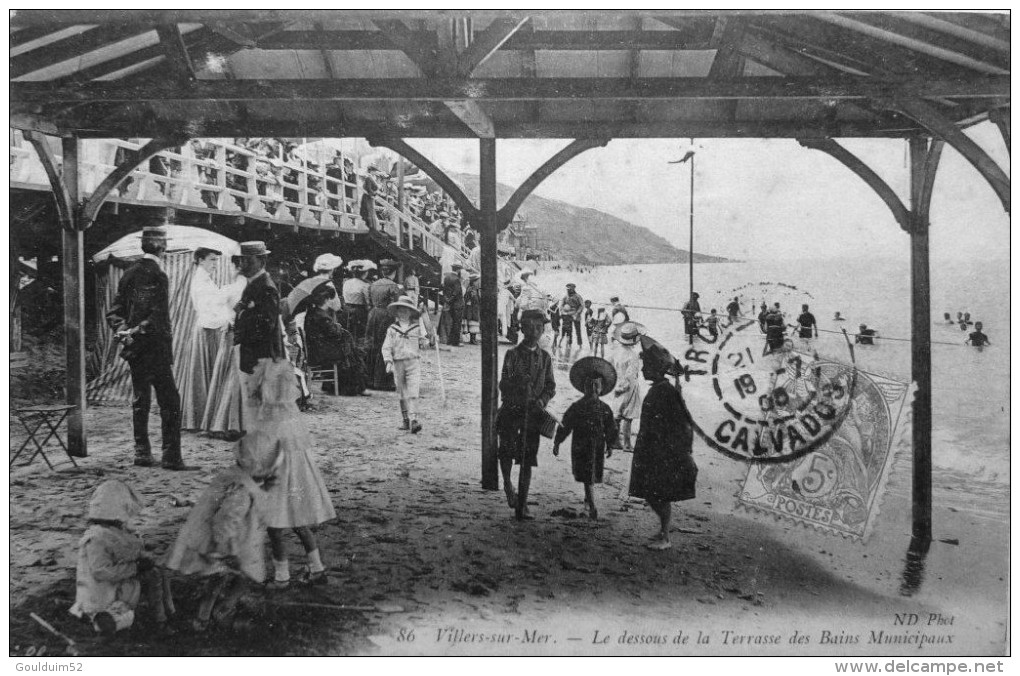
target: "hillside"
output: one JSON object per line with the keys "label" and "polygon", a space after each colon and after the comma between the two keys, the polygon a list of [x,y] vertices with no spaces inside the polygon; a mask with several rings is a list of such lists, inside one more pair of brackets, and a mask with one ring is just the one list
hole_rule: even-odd
{"label": "hillside", "polygon": [[[519,212],[525,215],[528,222],[538,225],[540,247],[553,258],[569,260],[582,264],[614,265],[640,263],[687,263],[689,252],[674,247],[666,240],[645,228],[598,210],[580,207],[561,201],[532,194],[524,202]],[[454,178],[477,204],[478,180],[476,176],[455,173]],[[513,194],[513,189],[503,184],[498,184],[498,204],[502,205]],[[727,262],[725,258],[695,253],[695,263]]]}

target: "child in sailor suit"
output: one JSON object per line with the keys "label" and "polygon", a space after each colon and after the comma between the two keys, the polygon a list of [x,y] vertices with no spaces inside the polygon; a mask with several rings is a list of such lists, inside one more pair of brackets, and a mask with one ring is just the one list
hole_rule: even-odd
{"label": "child in sailor suit", "polygon": [[393,373],[399,397],[403,422],[399,429],[408,430],[415,434],[421,431],[422,427],[417,418],[420,387],[420,355],[421,343],[427,340],[430,345],[434,345],[436,336],[430,324],[422,320],[420,312],[412,299],[402,295],[398,300],[389,305],[388,309],[397,320],[388,328],[381,350],[387,372]]}

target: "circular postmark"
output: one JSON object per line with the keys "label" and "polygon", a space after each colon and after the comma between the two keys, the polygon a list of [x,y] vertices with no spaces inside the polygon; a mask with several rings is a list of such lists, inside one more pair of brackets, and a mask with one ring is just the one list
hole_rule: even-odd
{"label": "circular postmark", "polygon": [[848,414],[857,378],[852,349],[847,338],[845,352],[823,358],[810,342],[785,336],[779,342],[762,335],[757,318],[745,317],[721,320],[717,341],[696,341],[686,348],[680,361],[686,378],[696,391],[684,397],[697,430],[711,447],[729,457],[742,461],[760,463],[782,463],[804,456],[830,439]]}

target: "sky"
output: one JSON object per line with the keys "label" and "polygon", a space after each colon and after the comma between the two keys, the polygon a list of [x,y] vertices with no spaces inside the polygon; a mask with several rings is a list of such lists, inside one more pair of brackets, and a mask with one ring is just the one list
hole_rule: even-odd
{"label": "sky", "polygon": [[[857,176],[828,154],[803,148],[795,140],[695,139],[695,252],[746,260],[863,257],[909,257],[909,240],[878,196]],[[689,248],[689,165],[669,165],[692,147],[688,139],[651,139],[647,140],[613,140],[605,147],[583,152],[543,182],[536,194],[604,211],[652,230],[680,248]],[[968,162],[947,145],[937,174],[931,210],[931,255],[933,259],[1009,258],[1009,219],[992,189]],[[852,139],[839,142],[871,166],[909,206],[906,141],[893,139]],[[497,180],[515,188],[569,140],[509,140],[497,142]],[[469,140],[412,139],[408,141],[445,171],[478,174],[478,142]],[[986,122],[967,131],[1009,174],[1009,154],[996,126]]]}

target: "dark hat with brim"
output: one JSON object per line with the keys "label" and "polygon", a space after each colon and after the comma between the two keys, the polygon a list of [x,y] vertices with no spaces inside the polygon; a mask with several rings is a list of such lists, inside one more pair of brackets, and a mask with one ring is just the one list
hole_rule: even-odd
{"label": "dark hat with brim", "polygon": [[243,256],[264,256],[269,254],[272,252],[267,249],[265,243],[261,241],[248,241],[240,243],[240,254]]}
{"label": "dark hat with brim", "polygon": [[520,317],[521,322],[528,320],[537,320],[547,324],[550,321],[546,314],[538,310],[525,310]]}
{"label": "dark hat with brim", "polygon": [[167,231],[165,228],[156,226],[144,227],[142,233],[142,237],[151,238],[167,238]]}
{"label": "dark hat with brim", "polygon": [[379,261],[379,268],[395,269],[395,268],[399,267],[399,262],[393,259],[383,259]]}
{"label": "dark hat with brim", "polygon": [[677,361],[667,349],[657,341],[649,336],[641,334],[640,341],[642,349],[640,356],[643,362],[655,366],[657,370],[665,373],[678,374],[678,365]]}
{"label": "dark hat with brim", "polygon": [[613,338],[618,342],[624,345],[635,345],[638,341],[641,335],[645,334],[646,328],[642,324],[635,322],[625,322],[620,324],[614,329]]}
{"label": "dark hat with brim", "polygon": [[602,382],[600,396],[604,396],[614,389],[617,381],[617,374],[613,365],[604,359],[598,357],[590,356],[577,360],[571,368],[569,376],[573,387],[583,393],[586,382],[593,377],[599,377]]}

